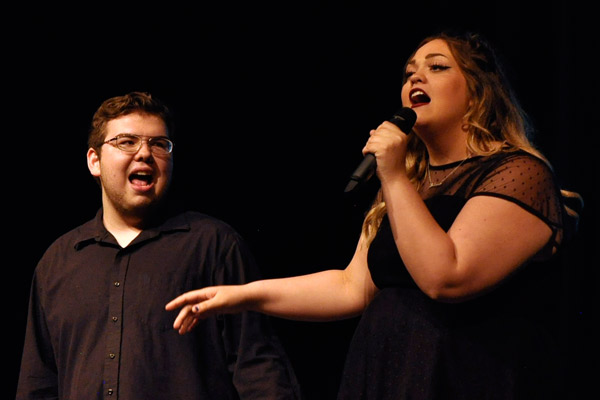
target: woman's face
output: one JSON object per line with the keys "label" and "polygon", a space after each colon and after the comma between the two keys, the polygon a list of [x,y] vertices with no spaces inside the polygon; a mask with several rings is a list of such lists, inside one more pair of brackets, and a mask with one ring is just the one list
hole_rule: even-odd
{"label": "woman's face", "polygon": [[405,71],[407,78],[402,90],[402,102],[404,106],[413,108],[417,115],[417,120],[414,128],[417,133],[424,130],[439,133],[450,130],[462,129],[463,123],[463,118],[466,114],[469,103],[469,98],[466,80],[446,42],[440,39],[436,39],[427,43],[418,49],[413,58],[409,60]]}

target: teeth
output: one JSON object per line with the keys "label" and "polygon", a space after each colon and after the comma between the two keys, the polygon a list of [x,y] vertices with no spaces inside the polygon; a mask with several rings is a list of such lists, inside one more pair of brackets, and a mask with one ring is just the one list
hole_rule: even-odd
{"label": "teeth", "polygon": [[410,99],[413,104],[422,103],[430,103],[430,98],[424,91],[417,89],[410,94]]}
{"label": "teeth", "polygon": [[137,181],[138,182],[142,181],[143,182],[148,183],[152,181],[152,173],[151,173],[147,171],[138,171],[140,172],[133,173],[129,178],[131,182]]}
{"label": "teeth", "polygon": [[411,98],[417,97],[418,96],[422,96],[426,94],[423,91],[419,90],[418,90],[416,91],[411,94]]}

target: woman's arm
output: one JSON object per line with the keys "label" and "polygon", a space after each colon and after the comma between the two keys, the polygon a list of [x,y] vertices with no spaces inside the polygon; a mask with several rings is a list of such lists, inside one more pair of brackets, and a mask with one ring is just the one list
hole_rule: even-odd
{"label": "woman's arm", "polygon": [[477,196],[469,200],[459,214],[448,232],[443,231],[434,219],[410,182],[401,178],[387,182],[383,189],[396,245],[407,269],[421,290],[434,299],[451,302],[464,300],[484,292],[497,285],[544,248],[551,236],[551,229],[542,220],[516,204],[500,198],[488,196]]}
{"label": "woman's arm", "polygon": [[462,301],[478,295],[497,285],[542,250],[551,238],[552,231],[545,222],[516,204],[504,199],[488,196],[476,196],[467,201],[449,230],[445,232],[434,219],[413,184],[406,175],[405,160],[407,136],[392,124],[385,122],[371,132],[371,137],[362,152],[374,153],[377,158],[377,173],[380,180],[395,242],[401,258],[414,281],[425,294],[436,300],[452,302]]}
{"label": "woman's arm", "polygon": [[174,323],[174,327],[182,334],[189,332],[194,327],[198,320],[217,313],[234,313],[244,311],[256,311],[279,317],[298,320],[325,321],[347,318],[360,314],[371,300],[376,291],[367,266],[367,249],[363,244],[362,235],[354,255],[348,266],[343,270],[329,270],[301,276],[257,281],[242,285],[214,286],[188,292],[174,299],[165,306],[168,311],[182,307]]}

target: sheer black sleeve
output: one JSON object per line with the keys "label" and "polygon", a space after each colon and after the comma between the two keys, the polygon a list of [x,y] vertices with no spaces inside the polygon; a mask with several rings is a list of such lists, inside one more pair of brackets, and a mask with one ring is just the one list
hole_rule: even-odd
{"label": "sheer black sleeve", "polygon": [[563,233],[562,214],[563,207],[559,188],[555,180],[554,175],[549,166],[544,161],[525,153],[517,153],[501,160],[482,176],[472,193],[470,197],[482,195],[493,196],[505,199],[514,203],[535,215],[546,223],[553,232],[553,239],[556,244],[561,242]]}

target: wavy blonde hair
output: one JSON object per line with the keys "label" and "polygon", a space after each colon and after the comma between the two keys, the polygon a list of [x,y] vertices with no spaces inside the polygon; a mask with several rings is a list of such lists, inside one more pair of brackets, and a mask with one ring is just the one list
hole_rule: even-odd
{"label": "wavy blonde hair", "polygon": [[[464,126],[467,133],[467,148],[471,155],[480,155],[487,156],[501,152],[525,151],[543,160],[550,166],[549,162],[532,143],[529,138],[532,132],[527,116],[517,100],[495,53],[487,41],[477,33],[455,34],[445,32],[424,38],[407,60],[411,60],[418,49],[432,40],[440,39],[445,41],[458,64],[466,80],[469,98],[472,100],[464,117]],[[415,135],[409,135],[406,159],[407,176],[417,187],[424,176],[428,160],[427,150],[423,142]],[[372,241],[386,212],[386,206],[380,189],[373,204],[366,216],[361,230],[365,237],[367,246]],[[561,190],[564,197],[582,199],[577,193]],[[572,209],[565,207],[568,214],[576,218],[578,214]],[[407,82],[405,77],[403,83]]]}

